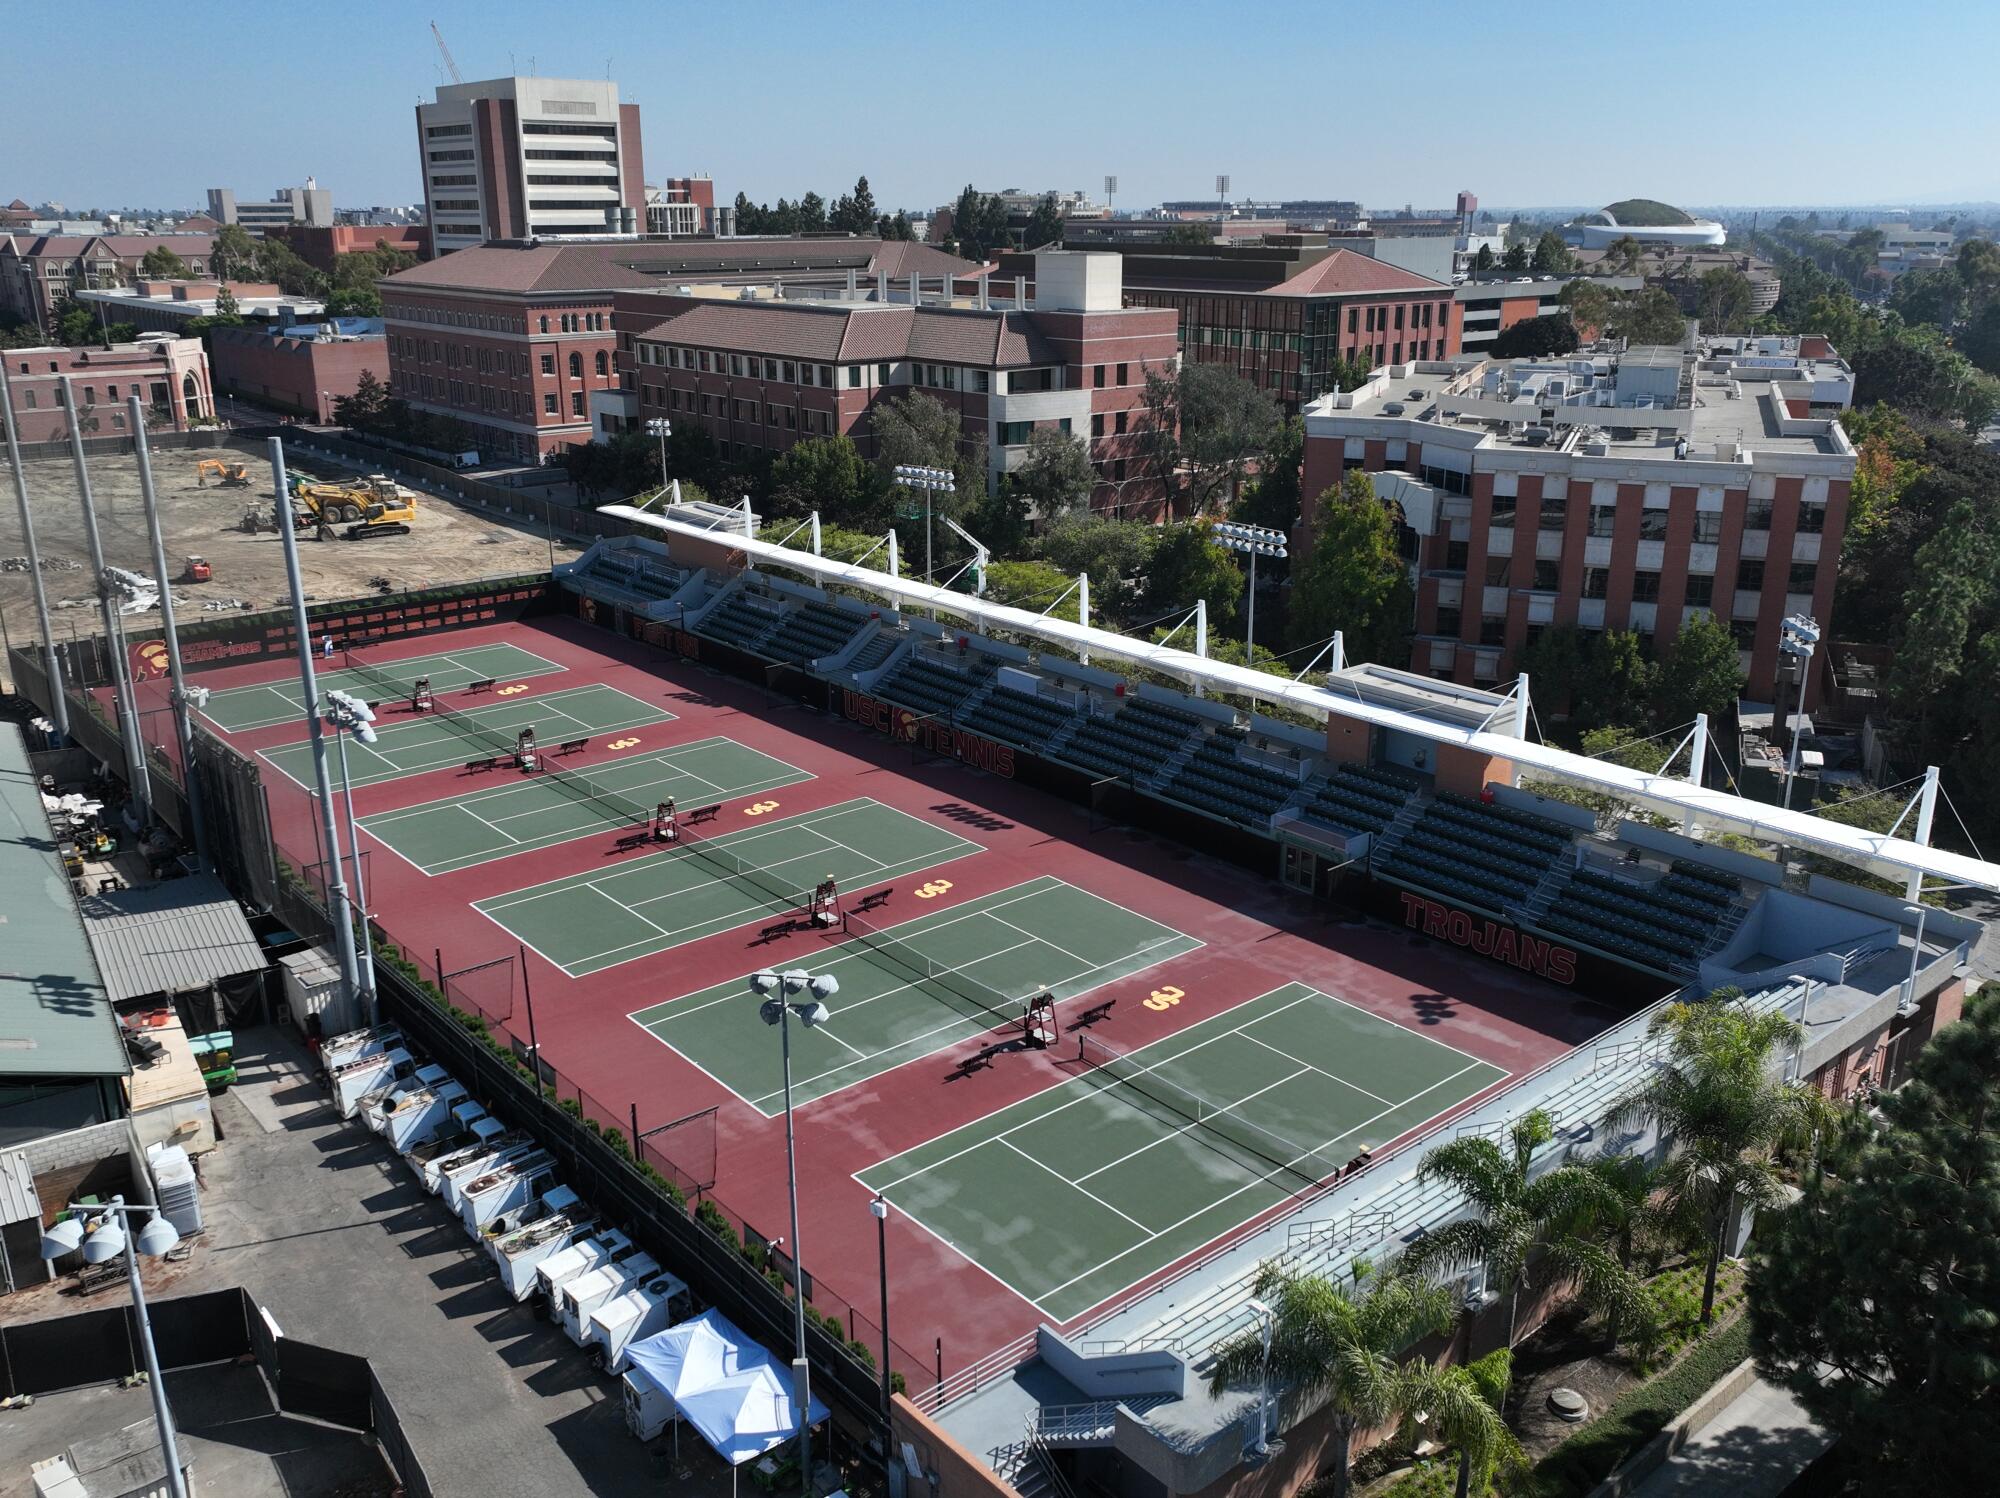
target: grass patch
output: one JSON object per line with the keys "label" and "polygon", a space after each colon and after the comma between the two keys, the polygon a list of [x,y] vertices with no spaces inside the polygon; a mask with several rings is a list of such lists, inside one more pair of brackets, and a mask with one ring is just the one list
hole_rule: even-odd
{"label": "grass patch", "polygon": [[1604,1414],[1550,1452],[1510,1491],[1518,1498],[1581,1498],[1749,1355],[1750,1330],[1747,1317],[1740,1317],[1698,1344],[1685,1358],[1659,1376],[1621,1396]]}

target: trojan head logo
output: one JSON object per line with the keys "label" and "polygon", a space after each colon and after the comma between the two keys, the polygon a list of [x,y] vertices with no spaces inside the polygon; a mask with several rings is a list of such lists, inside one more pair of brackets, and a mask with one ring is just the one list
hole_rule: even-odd
{"label": "trojan head logo", "polygon": [[913,742],[917,739],[919,731],[917,715],[904,708],[894,708],[891,713],[890,732],[893,737],[902,742]]}
{"label": "trojan head logo", "polygon": [[149,641],[132,645],[131,650],[132,671],[135,678],[142,680],[164,678],[169,674],[170,664],[167,649],[163,641]]}

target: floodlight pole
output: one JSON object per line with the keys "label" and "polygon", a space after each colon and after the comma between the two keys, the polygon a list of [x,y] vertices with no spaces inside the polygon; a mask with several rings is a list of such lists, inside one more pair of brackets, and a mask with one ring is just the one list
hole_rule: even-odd
{"label": "floodlight pole", "polygon": [[158,588],[164,645],[167,651],[170,676],[170,697],[182,768],[183,786],[197,862],[205,872],[209,867],[202,792],[194,758],[194,741],[188,694],[180,648],[161,523],[142,404],[136,393],[128,399],[128,422],[133,433],[143,508],[146,514]]}
{"label": "floodlight pole", "polygon": [[282,438],[272,437],[267,441],[277,503],[275,507],[286,568],[299,661],[304,711],[313,758],[318,805],[327,852],[327,898],[335,924],[336,950],[344,992],[350,1004],[359,1002],[359,982],[351,910],[343,869],[323,733],[317,709],[319,694],[312,655],[312,643],[285,469]]}
{"label": "floodlight pole", "polygon": [[795,1318],[794,1396],[799,1424],[799,1452],[802,1493],[808,1498],[812,1495],[810,1412],[810,1372],[806,1341],[804,1276],[799,1220],[794,1116],[789,1041],[790,1004],[781,1002],[780,1023],[785,1105],[789,1211]]}
{"label": "floodlight pole", "polygon": [[354,870],[354,896],[357,904],[362,938],[359,949],[359,993],[366,1024],[372,1028],[377,1022],[378,994],[369,925],[369,907],[348,762],[347,739],[360,721],[351,710],[330,694],[328,718],[335,729],[345,809],[346,832]]}
{"label": "floodlight pole", "polygon": [[0,423],[5,425],[8,452],[41,638],[50,699],[49,710],[56,729],[66,743],[69,739],[69,720],[61,658],[56,646],[28,495],[25,471],[19,448],[16,419],[4,360],[0,360]]}

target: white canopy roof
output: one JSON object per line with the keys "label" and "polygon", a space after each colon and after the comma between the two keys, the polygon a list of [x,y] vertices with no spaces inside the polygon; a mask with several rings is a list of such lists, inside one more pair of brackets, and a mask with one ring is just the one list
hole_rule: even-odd
{"label": "white canopy roof", "polygon": [[[631,1345],[628,1379],[648,1381],[665,1393],[714,1450],[734,1466],[750,1461],[798,1434],[798,1414],[792,1395],[790,1370],[741,1332],[718,1311],[710,1311]],[[815,1425],[827,1418],[828,1408],[814,1396],[809,1405],[809,1422]]]}
{"label": "white canopy roof", "polygon": [[1704,827],[1812,850],[1897,881],[1915,874],[2000,893],[2000,866],[1899,837],[1892,837],[1705,787],[1671,776],[1635,770],[1488,728],[1468,727],[1362,697],[1358,685],[1350,696],[1335,685],[1313,685],[959,593],[948,589],[737,534],[669,520],[628,505],[608,505],[599,513],[675,538],[730,545],[753,565],[777,566],[812,577],[817,583],[864,590],[902,604],[962,617],[976,629],[1039,637],[1092,657],[1116,658],[1211,690],[1284,705],[1319,717],[1335,714],[1516,764],[1678,818],[1691,814]]}

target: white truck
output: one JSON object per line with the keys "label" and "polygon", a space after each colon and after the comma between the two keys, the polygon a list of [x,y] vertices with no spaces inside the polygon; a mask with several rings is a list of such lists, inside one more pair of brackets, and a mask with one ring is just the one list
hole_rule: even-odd
{"label": "white truck", "polygon": [[350,1120],[356,1117],[363,1098],[413,1073],[415,1065],[408,1051],[397,1045],[385,1050],[369,1053],[338,1065],[331,1074],[334,1103],[341,1117]]}
{"label": "white truck", "polygon": [[586,1345],[590,1314],[613,1296],[660,1273],[662,1268],[650,1255],[643,1252],[587,1271],[570,1280],[559,1289],[557,1297],[558,1315],[565,1332],[578,1347]]}
{"label": "white truck", "polygon": [[[569,1187],[558,1187],[543,1199],[553,1210],[491,1241],[488,1245],[505,1288],[516,1303],[527,1300],[536,1289],[538,1267],[549,1257],[596,1230],[599,1221]],[[554,1207],[558,1197],[566,1198],[565,1205]]]}
{"label": "white truck", "polygon": [[395,1109],[385,1120],[384,1136],[397,1152],[404,1155],[438,1135],[454,1123],[453,1109],[467,1101],[467,1092],[463,1085],[451,1078],[440,1083],[405,1094]]}
{"label": "white truck", "polygon": [[549,1256],[538,1266],[535,1295],[549,1319],[557,1319],[560,1290],[570,1279],[599,1266],[638,1253],[637,1247],[622,1230],[607,1228],[592,1236],[574,1241],[562,1250]]}
{"label": "white truck", "polygon": [[467,1184],[461,1195],[460,1218],[470,1236],[483,1242],[487,1238],[509,1230],[546,1190],[555,1186],[555,1159],[547,1151],[538,1150],[508,1162]]}
{"label": "white truck", "polygon": [[633,1343],[685,1320],[692,1312],[692,1299],[685,1283],[670,1273],[663,1272],[643,1282],[630,1285],[616,1293],[589,1314],[585,1333],[587,1349],[606,1374],[621,1375],[629,1364],[628,1349]]}

